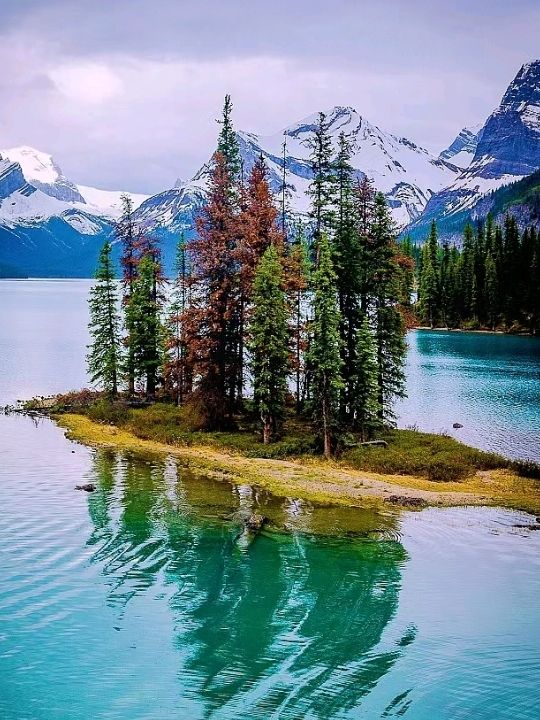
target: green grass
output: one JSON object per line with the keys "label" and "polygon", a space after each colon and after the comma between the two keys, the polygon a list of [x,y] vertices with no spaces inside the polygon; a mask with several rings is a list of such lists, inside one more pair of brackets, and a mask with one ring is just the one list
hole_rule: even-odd
{"label": "green grass", "polygon": [[412,430],[391,430],[384,435],[389,447],[361,446],[348,450],[342,458],[345,463],[357,469],[388,474],[414,475],[440,482],[458,481],[474,475],[478,470],[488,470],[507,467],[509,462],[498,455],[481,451],[467,446],[448,436],[424,433]]}

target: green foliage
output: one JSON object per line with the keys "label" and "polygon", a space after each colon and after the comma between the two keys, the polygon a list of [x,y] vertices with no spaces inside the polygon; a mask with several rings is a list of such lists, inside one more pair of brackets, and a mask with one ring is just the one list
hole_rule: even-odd
{"label": "green foliage", "polygon": [[264,443],[268,443],[278,434],[285,409],[285,398],[287,390],[287,377],[289,370],[288,326],[288,308],[283,283],[283,275],[281,261],[275,246],[271,245],[265,251],[256,269],[253,285],[253,313],[250,327],[254,396],[254,403],[262,422]]}
{"label": "green foliage", "polygon": [[490,214],[484,224],[479,222],[475,230],[470,223],[465,227],[461,252],[445,244],[442,249],[437,245],[434,225],[429,239],[422,249],[422,261],[419,268],[419,294],[417,308],[423,322],[433,325],[441,324],[465,329],[502,328],[510,332],[516,327],[522,332],[540,333],[540,237],[535,227],[527,228],[520,233],[516,220],[510,215],[506,216],[503,227],[494,224]]}
{"label": "green foliage", "polygon": [[334,227],[336,194],[336,178],[332,143],[330,135],[328,122],[325,114],[320,112],[310,143],[311,154],[310,158],[313,176],[308,192],[312,202],[311,216],[315,226],[314,237],[316,248],[319,242],[323,232],[328,232]]}
{"label": "green foliage", "polygon": [[380,425],[381,410],[379,396],[379,372],[376,342],[366,315],[356,333],[355,356],[355,363],[353,373],[351,377],[351,392],[350,401],[351,413],[354,420],[354,425],[359,431],[363,440],[367,440]]}
{"label": "green foliage", "polygon": [[238,142],[231,118],[233,106],[230,95],[228,93],[225,97],[221,121],[218,121],[221,127],[218,139],[217,151],[222,154],[225,160],[230,182],[232,187],[239,178],[241,163]]}
{"label": "green foliage", "polygon": [[90,379],[113,397],[117,395],[119,384],[119,368],[121,361],[120,334],[120,321],[118,309],[118,299],[111,253],[113,248],[108,240],[102,248],[99,257],[98,266],[95,277],[96,281],[89,294],[89,309],[90,315],[89,330],[91,338],[91,343],[88,348],[87,362]]}
{"label": "green foliage", "polygon": [[393,430],[382,437],[388,441],[388,447],[362,446],[347,451],[343,456],[343,461],[357,469],[387,474],[410,475],[420,476],[438,482],[463,480],[475,474],[476,470],[487,470],[508,467],[508,462],[504,458],[469,447],[445,435],[435,435],[408,430]]}
{"label": "green foliage", "polygon": [[130,297],[126,307],[126,325],[129,331],[129,343],[135,376],[145,382],[147,395],[150,400],[154,397],[157,383],[157,375],[162,363],[162,335],[163,331],[160,320],[160,311],[157,284],[158,265],[150,255],[145,255],[140,261],[138,267],[138,274],[133,283]]}
{"label": "green foliage", "polygon": [[340,316],[336,296],[336,277],[332,262],[332,254],[330,242],[324,233],[319,240],[319,263],[313,278],[314,297],[313,306],[314,317],[312,329],[312,340],[309,352],[309,358],[313,379],[313,394],[312,409],[314,420],[321,429],[325,456],[329,456],[332,452],[338,429],[340,392],[343,385],[341,373],[342,368],[339,331]]}

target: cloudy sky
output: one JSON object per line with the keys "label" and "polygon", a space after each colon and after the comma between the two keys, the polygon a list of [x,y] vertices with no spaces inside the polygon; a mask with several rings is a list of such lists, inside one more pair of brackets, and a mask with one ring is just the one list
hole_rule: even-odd
{"label": "cloudy sky", "polygon": [[226,91],[233,95],[236,127],[264,134],[273,133],[310,113],[337,105],[352,105],[372,122],[437,152],[447,145],[462,126],[484,121],[523,62],[540,56],[540,2],[531,0],[289,0],[0,0],[0,147],[28,144],[52,153],[66,175],[77,182],[99,187],[152,193],[171,186],[177,177],[189,178],[213,149],[217,130],[216,121]]}

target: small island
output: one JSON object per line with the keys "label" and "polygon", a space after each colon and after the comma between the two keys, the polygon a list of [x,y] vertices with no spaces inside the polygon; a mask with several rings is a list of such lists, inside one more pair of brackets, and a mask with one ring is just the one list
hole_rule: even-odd
{"label": "small island", "polygon": [[[95,282],[89,296],[91,342],[88,349],[88,373],[96,388],[25,404],[26,411],[48,411],[77,441],[132,451],[171,453],[215,476],[260,486],[280,496],[292,496],[324,503],[419,508],[429,505],[500,505],[540,513],[540,470],[534,463],[516,462],[463,445],[450,437],[395,428],[394,404],[405,394],[406,329],[420,320],[432,327],[441,323],[472,328],[471,319],[493,328],[522,329],[517,320],[527,311],[530,332],[535,331],[538,315],[516,301],[513,282],[502,283],[505,253],[538,256],[538,236],[531,230],[520,236],[516,222],[508,216],[503,230],[490,219],[485,229],[466,227],[463,251],[439,246],[435,223],[420,255],[409,239],[398,240],[386,199],[367,177],[357,178],[350,163],[351,147],[343,132],[334,151],[325,114],[320,112],[311,137],[311,207],[304,219],[288,211],[285,167],[279,204],[271,189],[269,171],[263,156],[244,169],[232,122],[230,97],[226,95],[216,152],[209,167],[209,201],[197,212],[193,235],[180,235],[173,277],[166,280],[159,240],[137,224],[129,196],[122,196],[122,216],[116,225],[114,243],[108,240],[101,249]],[[120,284],[116,279],[116,259],[123,271]],[[535,293],[527,293],[527,303],[536,303]]]}

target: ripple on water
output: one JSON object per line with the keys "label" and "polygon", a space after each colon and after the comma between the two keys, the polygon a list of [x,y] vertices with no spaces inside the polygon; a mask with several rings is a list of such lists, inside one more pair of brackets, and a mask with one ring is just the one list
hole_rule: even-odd
{"label": "ripple on water", "polygon": [[[47,423],[37,429],[18,417],[2,426],[10,448],[0,471],[0,501],[5,511],[0,517],[0,715],[8,720],[69,720],[183,717],[298,719],[410,717],[416,720],[537,718],[540,641],[538,622],[540,534],[512,527],[529,516],[492,509],[434,509],[406,514],[399,526],[357,511],[324,511],[297,499],[275,500],[250,487],[237,488],[189,473],[170,461],[159,462],[79,449],[74,456],[59,431]],[[240,549],[237,540],[243,519],[255,508],[270,516],[274,525]],[[89,495],[72,490],[82,480],[96,482],[97,490]],[[342,523],[352,523],[353,533],[344,537]]]}

